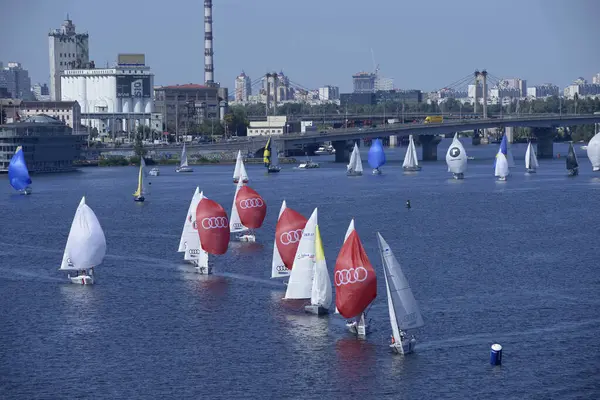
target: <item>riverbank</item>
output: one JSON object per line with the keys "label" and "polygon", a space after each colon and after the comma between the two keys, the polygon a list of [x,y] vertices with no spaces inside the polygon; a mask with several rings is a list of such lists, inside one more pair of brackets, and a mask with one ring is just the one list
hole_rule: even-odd
{"label": "riverbank", "polygon": [[[139,165],[140,161],[139,157],[112,156],[108,157],[104,157],[98,160],[79,160],[74,162],[74,166],[79,167],[83,167],[98,166],[103,167],[124,166]],[[225,159],[201,157],[197,158],[193,157],[188,159],[188,164],[200,166],[203,165],[235,165],[236,161],[235,159]],[[163,159],[153,160],[155,159],[145,157],[145,161],[147,166],[158,165],[179,165],[180,161],[179,159]],[[243,161],[247,164],[263,164],[263,158],[248,158]],[[280,158],[279,160],[280,164],[294,164],[298,162],[295,158]]]}

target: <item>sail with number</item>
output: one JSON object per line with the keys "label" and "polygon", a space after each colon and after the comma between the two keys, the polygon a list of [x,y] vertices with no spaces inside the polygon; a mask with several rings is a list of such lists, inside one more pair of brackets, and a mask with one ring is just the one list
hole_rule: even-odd
{"label": "sail with number", "polygon": [[106,253],[106,242],[103,230],[93,210],[86,204],[84,195],[81,200],[76,211],[71,226],[64,252],[60,270],[81,270],[94,267],[102,263]]}
{"label": "sail with number", "polygon": [[28,186],[32,184],[28,169],[26,165],[24,154],[22,146],[18,146],[9,164],[8,169],[8,175],[9,181],[11,185],[15,190],[20,191],[25,190]]}
{"label": "sail with number", "polygon": [[422,316],[409,284],[408,281],[403,273],[400,265],[384,238],[379,233],[377,234],[380,253],[384,268],[384,273],[388,302],[388,309],[394,338],[396,343],[401,343],[401,339],[400,330],[414,329],[424,325]]}
{"label": "sail with number", "polygon": [[247,183],[249,180],[243,160],[242,154],[240,149],[237,154],[236,160],[236,164],[234,170],[233,179],[234,183],[238,183],[241,177],[241,179],[243,183]]}
{"label": "sail with number", "polygon": [[297,250],[292,269],[290,274],[286,292],[285,299],[310,299],[312,295],[312,290],[314,273],[315,253],[315,240],[316,226],[318,222],[318,212],[316,207],[304,228]]}
{"label": "sail with number", "polygon": [[336,311],[347,319],[355,317],[361,314],[377,296],[377,282],[375,272],[363,247],[357,232],[354,227],[354,220],[352,220],[346,234],[346,238],[337,258],[334,271],[334,283],[336,287]]}
{"label": "sail with number", "polygon": [[592,165],[594,172],[600,171],[600,132],[597,132],[592,138],[589,142],[587,146],[587,154],[590,161]]}
{"label": "sail with number", "polygon": [[529,142],[528,145],[525,155],[525,165],[526,169],[535,171],[539,166],[536,154],[531,142]]}
{"label": "sail with number", "polygon": [[463,145],[458,138],[458,133],[455,133],[454,137],[450,145],[446,154],[446,161],[448,168],[448,172],[451,172],[455,174],[461,174],[467,171],[467,155]]}
{"label": "sail with number", "polygon": [[380,168],[382,166],[386,163],[386,158],[382,143],[380,139],[374,139],[372,144],[369,150],[368,157],[368,162],[371,168],[376,169]]}

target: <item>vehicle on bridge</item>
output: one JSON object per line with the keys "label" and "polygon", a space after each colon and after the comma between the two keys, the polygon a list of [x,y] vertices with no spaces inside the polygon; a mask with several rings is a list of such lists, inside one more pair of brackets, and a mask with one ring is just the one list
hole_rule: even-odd
{"label": "vehicle on bridge", "polygon": [[436,116],[427,116],[424,121],[424,123],[442,123],[443,121],[443,116],[438,115]]}

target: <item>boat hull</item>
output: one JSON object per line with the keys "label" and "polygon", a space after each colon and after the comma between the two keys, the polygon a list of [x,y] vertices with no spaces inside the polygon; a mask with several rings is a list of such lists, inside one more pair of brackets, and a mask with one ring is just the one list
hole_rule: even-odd
{"label": "boat hull", "polygon": [[279,173],[281,169],[282,168],[276,167],[269,167],[267,171],[269,173]]}
{"label": "boat hull", "polygon": [[81,275],[74,277],[70,277],[72,276],[68,275],[69,280],[74,284],[87,285],[93,285],[94,283],[94,279],[92,276],[88,275]]}
{"label": "boat hull", "polygon": [[304,308],[305,312],[310,314],[319,315],[327,315],[329,312],[329,310],[320,305],[314,305],[310,304],[312,305],[306,305]]}
{"label": "boat hull", "polygon": [[154,171],[152,169],[149,173],[150,176],[159,176],[160,173],[158,171]]}
{"label": "boat hull", "polygon": [[[235,179],[232,181],[236,184],[239,183],[239,179]],[[241,182],[245,183],[248,183],[248,179],[245,179]]]}
{"label": "boat hull", "polygon": [[145,197],[141,196],[139,197],[135,197],[134,200],[136,202],[143,202],[145,201]]}
{"label": "boat hull", "polygon": [[415,338],[406,338],[404,339],[403,339],[401,344],[396,343],[390,344],[390,347],[394,353],[399,354],[409,354],[413,352],[416,346],[417,342]]}
{"label": "boat hull", "polygon": [[32,193],[32,189],[31,187],[27,187],[19,192],[21,193],[19,194],[26,195],[30,195]]}
{"label": "boat hull", "polygon": [[501,181],[506,181],[507,179],[508,178],[504,176],[502,177],[498,177],[498,179],[496,180]]}
{"label": "boat hull", "polygon": [[365,325],[359,324],[358,320],[350,323],[346,323],[346,326],[349,331],[350,332],[356,335],[361,336],[366,336],[369,332],[370,334],[370,327],[369,325]]}
{"label": "boat hull", "polygon": [[373,175],[380,175],[382,174],[381,170],[377,169],[374,169],[372,172]]}
{"label": "boat hull", "polygon": [[536,170],[534,169],[527,169],[527,173],[536,173]]}
{"label": "boat hull", "polygon": [[419,166],[415,166],[417,167],[403,167],[403,170],[409,172],[416,172],[421,170],[421,167]]}
{"label": "boat hull", "polygon": [[461,180],[464,179],[464,173],[454,173],[453,176],[453,178],[457,180]]}
{"label": "boat hull", "polygon": [[349,171],[345,174],[348,176],[362,176],[362,172],[351,171],[351,172]]}
{"label": "boat hull", "polygon": [[255,242],[256,240],[256,239],[255,235],[251,234],[244,234],[242,235],[238,235],[238,240],[241,242]]}
{"label": "boat hull", "polygon": [[176,167],[176,172],[193,172],[193,169],[190,167],[178,167],[177,169]]}
{"label": "boat hull", "polygon": [[578,174],[578,169],[569,169],[568,172],[568,176],[577,176]]}
{"label": "boat hull", "polygon": [[195,268],[197,273],[201,274],[202,275],[209,275],[213,274],[213,268],[210,266],[196,266]]}

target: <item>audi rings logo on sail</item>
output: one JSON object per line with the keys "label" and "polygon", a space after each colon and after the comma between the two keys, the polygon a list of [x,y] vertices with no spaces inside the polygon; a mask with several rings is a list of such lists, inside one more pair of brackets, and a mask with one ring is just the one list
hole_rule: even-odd
{"label": "audi rings logo on sail", "polygon": [[241,200],[239,204],[241,209],[257,208],[261,207],[265,204],[261,198],[251,198],[247,199]]}
{"label": "audi rings logo on sail", "polygon": [[334,281],[336,286],[340,286],[355,283],[362,282],[366,280],[368,276],[368,271],[363,267],[361,266],[356,268],[344,269],[336,271],[334,277]]}
{"label": "audi rings logo on sail", "polygon": [[288,272],[288,270],[286,266],[284,265],[279,265],[277,266],[276,267],[276,271],[281,273],[282,272]]}
{"label": "audi rings logo on sail", "polygon": [[283,245],[287,245],[299,242],[302,236],[303,230],[304,229],[297,229],[297,230],[285,232],[280,235],[280,241]]}
{"label": "audi rings logo on sail", "polygon": [[225,228],[228,226],[228,222],[227,217],[210,217],[202,219],[202,227],[205,229],[218,229]]}

